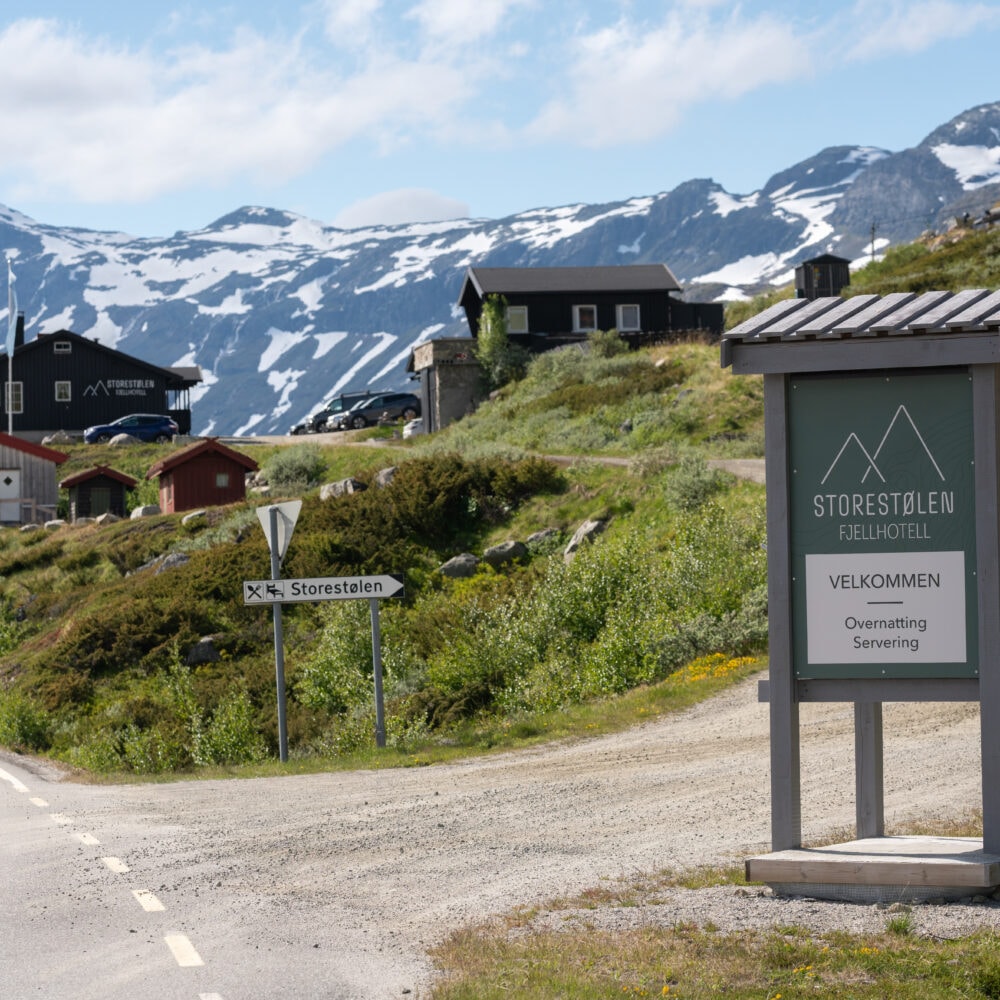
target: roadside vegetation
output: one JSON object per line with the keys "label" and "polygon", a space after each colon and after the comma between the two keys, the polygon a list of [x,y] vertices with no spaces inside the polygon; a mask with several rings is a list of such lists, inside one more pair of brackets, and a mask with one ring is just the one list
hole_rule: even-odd
{"label": "roadside vegetation", "polygon": [[[242,581],[267,577],[270,558],[254,509],[261,497],[184,522],[180,515],[26,533],[0,531],[0,745],[50,756],[106,781],[136,775],[257,774],[346,767],[415,766],[497,748],[604,732],[686,706],[763,667],[766,641],[764,488],[720,474],[707,460],[763,455],[762,383],[720,370],[717,345],[686,343],[619,355],[595,338],[589,351],[565,350],[537,357],[475,414],[433,437],[401,441],[381,427],[333,444],[246,445],[278,499],[302,497],[303,509],[282,571],[285,578],[402,572],[407,596],[382,603],[382,648],[386,677],[388,748],[375,749],[370,633],[366,601],[284,606],[291,761],[278,764],[270,609],[242,605]],[[985,934],[949,941],[918,939],[906,911],[888,915],[878,936],[820,935],[794,927],[735,933],[684,925],[606,932],[575,924],[557,932],[533,925],[535,911],[459,932],[434,952],[442,972],[434,1000],[501,997],[778,997],[1000,996],[997,939]],[[939,269],[940,251],[902,249],[855,276],[851,292],[951,286],[963,265]],[[156,502],[155,487],[141,478],[164,449],[71,446],[62,477],[102,463],[141,479],[130,505]],[[541,532],[521,559],[458,581],[439,573],[446,558]],[[655,904],[667,876],[657,876],[562,904],[580,908]],[[998,288],[997,236],[976,242],[972,284]],[[564,549],[575,527],[588,518],[604,521],[605,531],[568,561]],[[349,476],[370,488],[321,502],[318,486]],[[189,653],[208,635],[218,658],[193,663]],[[704,873],[698,885],[742,882],[740,872]],[[923,260],[935,273],[926,286],[909,270]],[[377,471],[398,467],[390,486],[374,486]],[[741,318],[770,302],[739,306]]]}
{"label": "roadside vegetation", "polygon": [[[711,469],[707,460],[763,455],[762,383],[720,369],[717,345],[689,342],[625,353],[614,334],[595,334],[586,346],[544,353],[510,372],[500,313],[482,361],[497,389],[478,411],[437,435],[400,441],[389,428],[372,429],[335,444],[244,445],[271,487],[270,500],[301,496],[304,505],[282,572],[287,578],[402,572],[407,595],[381,605],[389,748],[375,754],[370,628],[366,601],[284,606],[291,766],[334,766],[357,760],[421,760],[587,728],[626,694],[649,704],[679,670],[710,655],[737,662],[766,652],[764,490]],[[277,749],[270,608],[242,604],[242,581],[267,577],[269,561],[253,498],[185,521],[180,515],[28,532],[0,531],[0,743],[48,755],[96,774],[171,774],[212,767],[268,767]],[[995,288],[1000,280],[1000,232],[898,248],[854,275],[850,291],[960,286],[968,281]],[[138,478],[131,506],[156,502],[156,484],[143,478],[164,447],[147,445],[126,449],[70,445],[62,477],[102,463]],[[483,562],[472,578],[454,580],[439,571],[451,556],[534,536],[523,556],[494,570]],[[602,521],[604,532],[568,560],[565,543],[584,520]],[[320,501],[319,485],[350,477],[370,488]],[[390,486],[374,486],[378,470],[398,466]],[[192,652],[209,636],[213,655],[203,663]],[[738,309],[764,308],[774,296]]]}
{"label": "roadside vegetation", "polygon": [[571,997],[575,1000],[607,1000],[612,997],[699,1000],[721,996],[738,1000],[772,1000],[807,997],[823,1000],[883,1000],[886,996],[914,1000],[936,997],[993,998],[1000,994],[1000,965],[997,936],[984,932],[953,940],[932,940],[912,934],[912,921],[906,914],[888,915],[883,933],[865,937],[843,933],[819,934],[796,925],[765,931],[722,932],[715,928],[681,924],[669,927],[643,926],[625,931],[580,930],[535,930],[530,933],[493,927],[469,929],[458,934],[437,950],[437,957],[451,972],[433,989],[433,1000],[497,1000],[512,997],[525,1000]]}
{"label": "roadside vegetation", "polygon": [[[379,440],[380,429],[364,447],[296,441],[284,446],[246,445],[276,498],[301,497],[304,503],[281,574],[290,578],[402,572],[406,597],[380,603],[388,748],[375,752],[370,613],[366,600],[283,606],[290,752],[296,768],[425,762],[455,754],[594,729],[608,698],[621,702],[599,729],[663,710],[665,690],[684,701],[699,684],[660,688],[691,663],[716,656],[742,670],[758,668],[766,640],[764,490],[709,469],[704,457],[718,453],[757,454],[761,439],[761,383],[720,371],[717,345],[689,344],[619,355],[595,338],[594,350],[544,354],[476,414],[433,438]],[[259,497],[188,520],[179,515],[0,534],[0,743],[47,755],[96,775],[173,775],[212,768],[275,768],[277,730],[271,607],[243,605],[242,582],[269,576],[267,545],[256,516]],[[142,478],[163,448],[144,446],[124,450],[71,445],[61,476],[104,463],[140,479],[131,506],[155,502],[155,485]],[[539,533],[518,559],[494,569],[485,563],[468,579],[451,579],[438,571],[447,558]],[[567,560],[563,550],[577,526],[588,519],[602,521],[604,533]],[[369,488],[321,501],[319,485],[349,477]],[[375,485],[377,471],[396,466],[391,484]],[[212,657],[198,661],[203,638],[210,637]]]}

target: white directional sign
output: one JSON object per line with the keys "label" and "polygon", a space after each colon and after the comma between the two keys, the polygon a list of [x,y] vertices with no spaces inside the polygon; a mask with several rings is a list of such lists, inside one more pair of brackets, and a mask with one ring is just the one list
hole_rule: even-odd
{"label": "white directional sign", "polygon": [[326,578],[243,581],[245,605],[356,599],[373,599],[402,597],[404,588],[403,576],[394,574]]}

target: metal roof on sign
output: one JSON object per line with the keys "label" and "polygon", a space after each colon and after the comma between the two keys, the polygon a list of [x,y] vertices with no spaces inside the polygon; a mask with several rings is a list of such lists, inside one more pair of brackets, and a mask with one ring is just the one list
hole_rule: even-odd
{"label": "metal roof on sign", "polygon": [[[884,360],[910,342],[926,358],[917,364],[955,363],[949,345],[971,338],[979,342],[973,361],[1000,361],[1000,291],[968,289],[960,291],[895,292],[883,296],[861,295],[844,299],[837,297],[783,300],[728,331],[722,337],[722,364],[728,367],[739,353],[742,371],[820,370],[824,360],[834,358],[828,350],[836,345],[842,359],[835,367],[879,365],[889,363]],[[780,354],[782,358],[761,363],[760,357]],[[897,346],[886,348],[890,340]]]}

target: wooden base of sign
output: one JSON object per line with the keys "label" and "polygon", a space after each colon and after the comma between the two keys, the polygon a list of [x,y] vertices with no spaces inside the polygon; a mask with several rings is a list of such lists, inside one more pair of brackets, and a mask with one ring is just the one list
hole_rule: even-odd
{"label": "wooden base of sign", "polygon": [[748,881],[767,883],[775,892],[784,895],[867,903],[915,902],[992,894],[1000,885],[1000,855],[984,852],[982,840],[977,838],[923,837],[876,837],[811,849],[790,849],[747,859],[745,864]]}

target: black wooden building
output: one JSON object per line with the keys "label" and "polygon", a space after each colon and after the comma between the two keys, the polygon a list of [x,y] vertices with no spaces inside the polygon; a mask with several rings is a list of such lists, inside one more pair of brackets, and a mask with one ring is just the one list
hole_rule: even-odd
{"label": "black wooden building", "polygon": [[698,331],[717,336],[723,331],[723,305],[712,303],[688,303],[676,297],[682,287],[665,264],[580,267],[469,267],[457,303],[464,309],[472,335],[477,337],[483,304],[489,295],[501,295],[507,302],[508,337],[512,343],[521,343],[531,351],[541,351],[564,343],[583,340],[591,331],[616,329],[622,338],[634,344],[673,339],[683,333]]}
{"label": "black wooden building", "polygon": [[146,362],[63,329],[15,346],[8,385],[7,357],[0,358],[0,381],[6,384],[0,403],[0,422],[5,431],[11,414],[14,434],[37,439],[60,430],[75,434],[92,425],[106,423],[132,412],[169,414],[176,420],[183,435],[191,431],[189,389],[202,381],[199,368],[164,368]]}
{"label": "black wooden building", "polygon": [[68,492],[70,520],[74,522],[84,517],[96,517],[109,513],[119,517],[125,517],[127,512],[127,491],[136,487],[137,480],[126,474],[106,466],[98,466],[80,472],[61,481],[58,486]]}
{"label": "black wooden building", "polygon": [[795,297],[812,300],[822,297],[839,296],[842,290],[850,284],[849,259],[826,253],[804,261],[795,268]]}

